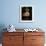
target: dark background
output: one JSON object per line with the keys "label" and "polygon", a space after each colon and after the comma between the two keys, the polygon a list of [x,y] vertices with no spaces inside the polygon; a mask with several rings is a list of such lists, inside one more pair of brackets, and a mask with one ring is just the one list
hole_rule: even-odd
{"label": "dark background", "polygon": [[[32,7],[26,7],[22,7],[22,20],[32,20]],[[30,16],[25,17],[27,16],[23,16],[23,13],[27,12],[24,10],[27,8],[29,9]]]}

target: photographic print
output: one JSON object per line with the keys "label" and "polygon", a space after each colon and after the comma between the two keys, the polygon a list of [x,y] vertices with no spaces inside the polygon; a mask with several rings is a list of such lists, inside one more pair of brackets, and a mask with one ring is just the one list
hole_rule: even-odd
{"label": "photographic print", "polygon": [[20,22],[32,22],[34,17],[33,13],[34,15],[33,11],[34,12],[33,10],[33,6],[29,5],[21,5],[20,8]]}

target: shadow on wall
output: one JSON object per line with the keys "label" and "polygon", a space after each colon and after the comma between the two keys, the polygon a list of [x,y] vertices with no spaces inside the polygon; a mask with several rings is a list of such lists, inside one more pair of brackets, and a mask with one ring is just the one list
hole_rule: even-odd
{"label": "shadow on wall", "polygon": [[3,24],[0,24],[0,43],[2,43],[2,39],[3,33],[4,31],[5,33],[6,29],[5,30],[3,29],[7,27]]}

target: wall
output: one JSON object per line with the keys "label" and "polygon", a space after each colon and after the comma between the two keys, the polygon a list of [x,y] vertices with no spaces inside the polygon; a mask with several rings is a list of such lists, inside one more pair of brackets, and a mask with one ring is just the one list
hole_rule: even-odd
{"label": "wall", "polygon": [[[45,23],[46,16],[46,12],[45,14],[46,10],[46,6],[45,8],[46,1],[44,0],[45,1],[41,0],[34,0],[36,1],[32,0],[27,0],[29,1],[23,0],[1,0],[0,3],[1,1],[0,5],[1,3],[1,9],[0,20],[0,24],[4,24],[6,26],[10,24],[12,24],[17,28],[27,28],[31,27],[29,28],[34,27],[39,27],[40,24],[40,26],[45,28],[46,26],[46,21]],[[33,5],[34,7],[34,15],[35,21],[30,23],[23,23],[19,22],[19,16],[20,14],[19,9],[20,5]]]}
{"label": "wall", "polygon": [[[0,0],[0,32],[3,26],[3,28],[10,24],[12,24],[17,28],[23,29],[24,28],[30,28],[28,27],[33,28],[38,28],[36,27],[42,28],[46,33],[46,7],[45,3],[46,5],[46,0]],[[30,23],[23,23],[19,22],[19,16],[20,12],[19,11],[19,6],[21,5],[33,5],[34,7],[34,15],[35,21]]]}

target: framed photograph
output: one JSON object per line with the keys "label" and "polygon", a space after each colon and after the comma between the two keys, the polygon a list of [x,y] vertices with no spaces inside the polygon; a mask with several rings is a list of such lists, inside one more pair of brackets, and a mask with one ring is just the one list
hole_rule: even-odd
{"label": "framed photograph", "polygon": [[20,22],[33,22],[34,20],[34,7],[31,5],[20,5]]}

